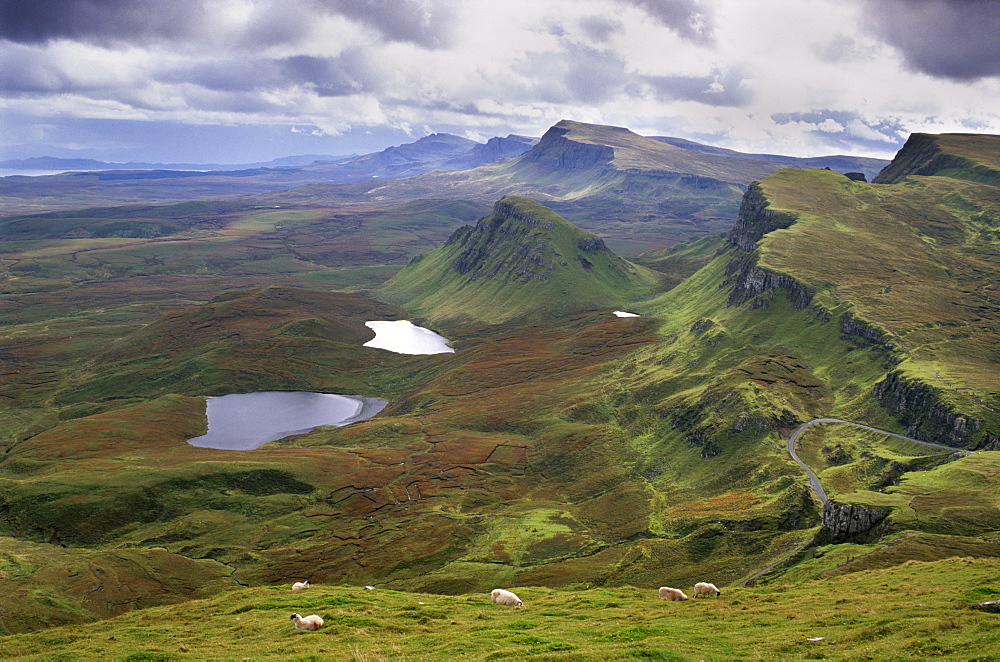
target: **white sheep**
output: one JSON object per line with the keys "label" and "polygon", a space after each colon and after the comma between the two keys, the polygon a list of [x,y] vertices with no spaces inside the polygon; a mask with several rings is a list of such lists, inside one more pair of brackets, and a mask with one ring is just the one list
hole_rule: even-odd
{"label": "white sheep", "polygon": [[295,620],[295,629],[306,630],[318,630],[323,624],[323,619],[317,615],[312,615],[304,617],[297,613],[295,613],[290,616],[290,620]]}
{"label": "white sheep", "polygon": [[668,587],[660,587],[658,591],[658,598],[671,601],[684,601],[689,600],[688,596],[683,591],[679,589]]}
{"label": "white sheep", "polygon": [[308,589],[311,585],[307,579],[306,581],[293,583],[291,590],[301,590]]}
{"label": "white sheep", "polygon": [[495,604],[519,607],[524,603],[512,592],[502,589],[494,589],[491,593],[491,602]]}
{"label": "white sheep", "polygon": [[699,582],[694,585],[694,598],[697,598],[701,595],[709,596],[714,594],[716,597],[721,596],[721,592],[713,583]]}

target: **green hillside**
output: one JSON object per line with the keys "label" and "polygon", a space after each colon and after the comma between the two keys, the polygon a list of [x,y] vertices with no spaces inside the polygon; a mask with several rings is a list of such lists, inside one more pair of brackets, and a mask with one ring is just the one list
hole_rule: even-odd
{"label": "green hillside", "polygon": [[[1000,644],[995,614],[974,610],[969,605],[1000,598],[1000,567],[995,560],[955,559],[831,577],[814,582],[751,588],[722,587],[722,597],[675,602],[656,600],[656,583],[639,587],[552,589],[533,587],[514,587],[525,606],[516,609],[490,604],[488,592],[455,596],[319,584],[305,591],[290,592],[288,585],[244,589],[179,605],[160,607],[94,624],[60,627],[41,633],[0,638],[0,651],[17,660],[83,659],[124,660],[274,659],[279,660],[534,660],[885,659],[990,659]],[[325,623],[319,631],[296,631],[288,617],[293,613],[320,615]]]}
{"label": "green hillside", "polygon": [[657,283],[658,277],[654,272],[623,260],[606,248],[603,241],[591,233],[579,229],[541,204],[524,198],[506,196],[496,203],[492,214],[480,220],[476,225],[459,228],[441,248],[416,258],[382,288],[380,296],[412,311],[419,317],[435,322],[442,321],[497,324],[515,319],[554,319],[576,312],[626,305],[648,294]]}
{"label": "green hillside", "polygon": [[[754,185],[746,195],[727,250],[675,289],[639,310],[662,318],[661,344],[644,349],[623,389],[615,416],[637,438],[651,444],[650,466],[663,471],[685,446],[697,447],[708,462],[689,462],[674,469],[678,475],[763,460],[780,449],[781,436],[812,418],[836,416],[942,444],[986,451],[1000,447],[1000,397],[998,393],[1000,309],[995,283],[1000,282],[1000,206],[994,185],[966,176],[907,175],[900,185],[861,184],[829,171],[783,170]],[[848,428],[829,425],[806,435],[800,449],[835,499],[824,511],[825,534],[837,539],[846,533],[828,530],[845,517],[869,522],[871,541],[888,531],[915,530],[963,536],[995,535],[1000,526],[1000,502],[995,498],[1000,472],[996,453],[987,452],[963,458]],[[1000,137],[974,137],[977,150],[992,139],[993,154],[1000,153]],[[862,507],[862,511],[838,511],[845,503]]]}

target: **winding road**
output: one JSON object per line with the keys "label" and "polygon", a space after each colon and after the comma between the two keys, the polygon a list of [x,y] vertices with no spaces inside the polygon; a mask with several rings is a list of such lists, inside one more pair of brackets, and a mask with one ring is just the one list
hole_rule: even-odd
{"label": "winding road", "polygon": [[[799,437],[812,426],[821,423],[840,423],[913,442],[921,445],[968,454],[973,452],[968,450],[919,440],[854,422],[832,418],[819,418],[807,422],[795,429],[789,437],[787,443],[787,449],[790,456],[808,475],[811,487],[825,506],[829,499],[819,480],[812,470],[799,458],[795,450],[795,445]],[[816,538],[812,538],[808,542],[785,555],[775,562],[748,577],[736,585],[742,587],[784,563],[797,554],[814,545]]]}
{"label": "winding road", "polygon": [[796,428],[788,438],[787,447],[788,452],[792,459],[803,468],[809,478],[810,485],[824,505],[829,501],[828,497],[819,480],[812,470],[799,458],[795,450],[796,441],[809,427],[821,423],[840,423],[891,436],[922,445],[967,454],[972,454],[969,450],[919,440],[854,422],[832,418],[818,418],[810,421]]}

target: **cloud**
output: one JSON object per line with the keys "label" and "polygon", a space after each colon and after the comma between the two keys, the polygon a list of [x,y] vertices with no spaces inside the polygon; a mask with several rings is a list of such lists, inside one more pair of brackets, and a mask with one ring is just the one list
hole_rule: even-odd
{"label": "cloud", "polygon": [[717,70],[706,76],[647,76],[643,79],[656,91],[659,97],[665,100],[674,100],[695,101],[711,106],[745,106],[753,100],[754,94],[746,76],[740,67],[734,67],[729,69]]}
{"label": "cloud", "polygon": [[591,15],[580,18],[580,25],[589,39],[593,42],[602,43],[606,43],[612,35],[619,33],[623,30],[623,24],[617,19],[612,17],[597,15]]}
{"label": "cloud", "polygon": [[441,1],[423,0],[396,0],[389,2],[382,0],[328,0],[313,4],[315,8],[330,10],[354,20],[380,33],[386,40],[410,43],[431,49],[446,47],[451,43],[454,13],[449,3]]}
{"label": "cloud", "polygon": [[120,42],[134,42],[153,39],[175,39],[194,31],[203,18],[203,8],[200,0],[173,0],[166,2],[153,0],[0,0],[0,38],[20,43],[42,43],[58,39],[68,39],[100,44]]}
{"label": "cloud", "polygon": [[699,0],[618,0],[620,4],[629,5],[639,8],[663,25],[672,29],[678,34],[694,43],[705,44],[711,43],[714,39],[712,21],[706,4]]}
{"label": "cloud", "polygon": [[866,0],[865,7],[869,20],[867,27],[888,44],[898,49],[909,67],[932,76],[967,81],[1000,75],[1000,2],[987,0]]}

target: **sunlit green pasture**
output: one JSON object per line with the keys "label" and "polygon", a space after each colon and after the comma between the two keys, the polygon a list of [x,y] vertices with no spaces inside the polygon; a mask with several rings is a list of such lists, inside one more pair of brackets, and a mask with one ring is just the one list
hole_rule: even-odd
{"label": "sunlit green pasture", "polygon": [[[722,597],[675,602],[657,600],[655,584],[641,587],[550,589],[528,586],[512,588],[524,602],[522,609],[491,605],[487,593],[451,596],[319,584],[305,591],[290,592],[288,584],[229,592],[209,598],[127,614],[107,621],[55,628],[42,632],[0,638],[0,648],[7,657],[26,660],[230,659],[443,660],[539,659],[543,660],[909,658],[960,657],[967,659],[990,659],[1000,645],[995,615],[972,610],[969,604],[1000,597],[1000,567],[995,560],[955,559],[926,563],[914,561],[897,567],[830,576],[807,582],[741,589],[722,586]],[[319,631],[296,631],[288,617],[293,613],[321,615],[325,623]]]}

